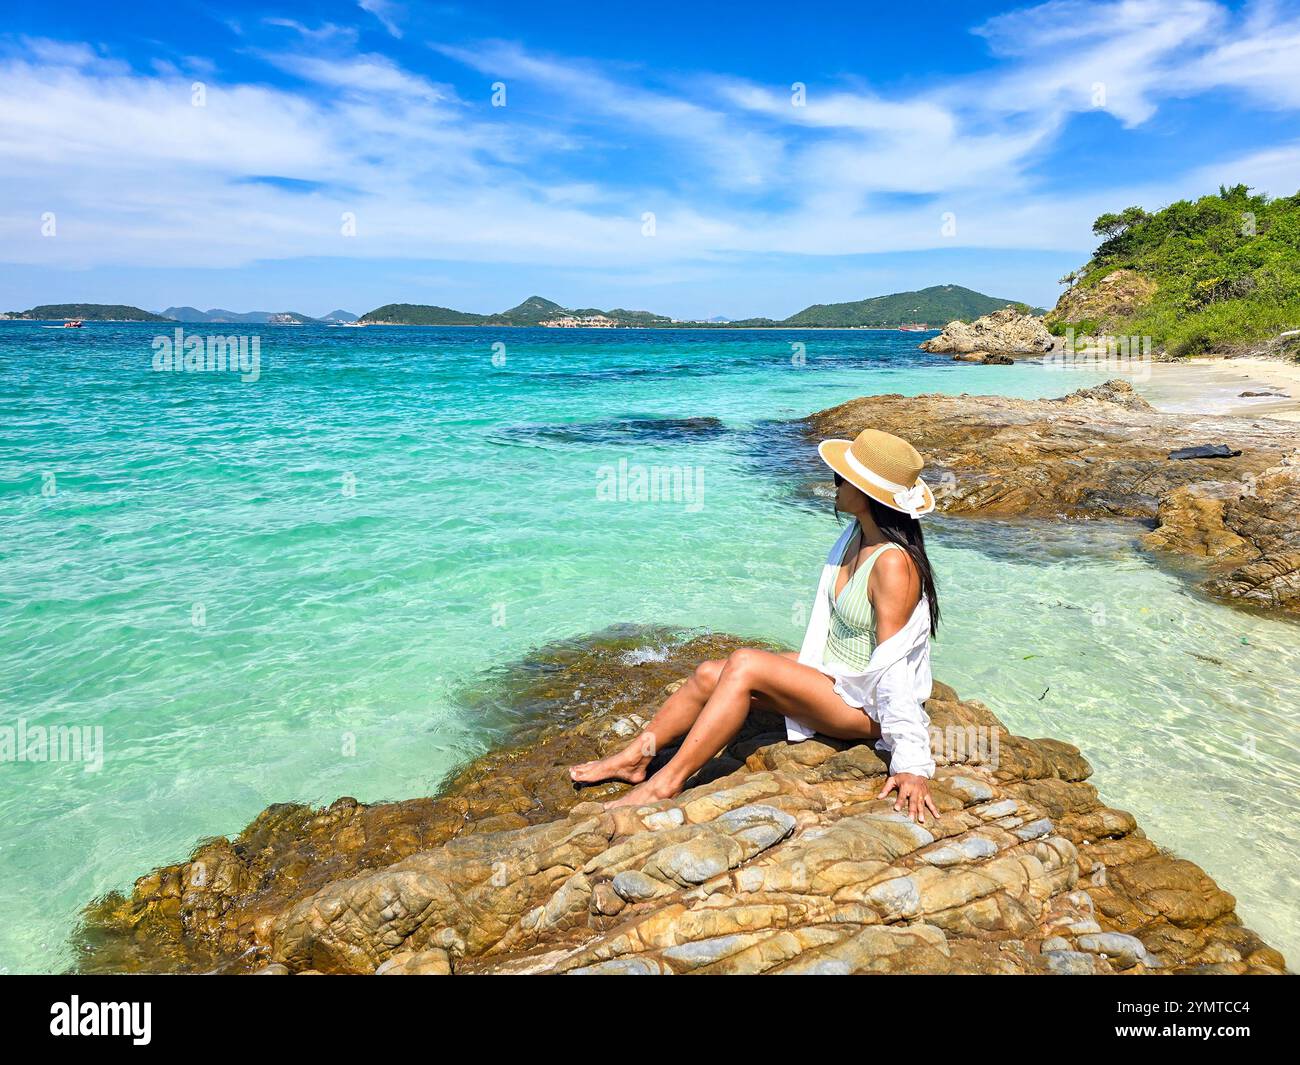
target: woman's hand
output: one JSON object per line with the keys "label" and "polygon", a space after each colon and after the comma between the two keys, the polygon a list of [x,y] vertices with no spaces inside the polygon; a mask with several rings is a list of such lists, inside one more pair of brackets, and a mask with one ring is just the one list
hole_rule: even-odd
{"label": "woman's hand", "polygon": [[941,816],[930,795],[926,777],[908,773],[899,773],[888,778],[883,789],[877,798],[884,798],[897,788],[897,798],[894,805],[895,811],[903,809],[905,804],[909,816],[921,824],[925,824],[925,809],[929,809],[936,819]]}

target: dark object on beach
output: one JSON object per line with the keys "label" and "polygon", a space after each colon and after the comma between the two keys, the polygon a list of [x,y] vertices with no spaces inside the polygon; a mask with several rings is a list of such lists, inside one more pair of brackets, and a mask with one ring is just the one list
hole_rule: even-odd
{"label": "dark object on beach", "polygon": [[1178,449],[1170,452],[1167,457],[1171,460],[1176,460],[1202,458],[1224,458],[1237,457],[1243,453],[1239,450],[1235,450],[1222,443],[1214,445],[1200,445]]}
{"label": "dark object on beach", "polygon": [[1239,394],[1239,398],[1258,398],[1262,397],[1273,398],[1290,398],[1288,394],[1274,391],[1244,391]]}

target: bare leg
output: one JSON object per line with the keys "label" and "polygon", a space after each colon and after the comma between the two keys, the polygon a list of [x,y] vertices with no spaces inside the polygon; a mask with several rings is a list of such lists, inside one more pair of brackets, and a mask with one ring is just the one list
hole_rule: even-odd
{"label": "bare leg", "polygon": [[656,752],[688,732],[712,694],[724,665],[723,660],[707,660],[699,665],[689,679],[670,696],[641,733],[621,751],[605,758],[570,767],[570,776],[576,782],[589,783],[613,779],[636,783],[645,780],[646,769]]}
{"label": "bare leg", "polygon": [[850,707],[835,693],[831,678],[786,656],[753,649],[740,649],[729,657],[716,685],[674,757],[652,777],[605,806],[610,807],[651,803],[679,794],[687,779],[726,746],[742,727],[754,699],[826,735],[843,739],[873,739],[879,736],[878,726],[862,710]]}

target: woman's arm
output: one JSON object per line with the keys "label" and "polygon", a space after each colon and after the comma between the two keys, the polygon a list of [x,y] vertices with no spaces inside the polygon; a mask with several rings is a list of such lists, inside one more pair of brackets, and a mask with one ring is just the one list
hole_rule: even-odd
{"label": "woman's arm", "polygon": [[[900,660],[881,676],[877,686],[877,710],[883,736],[891,748],[891,773],[879,797],[884,798],[897,788],[896,810],[906,807],[909,815],[923,824],[927,807],[936,817],[940,815],[929,793],[927,779],[933,772],[929,738],[920,705],[912,691],[906,663]],[[888,549],[875,560],[867,589],[875,611],[877,644],[882,643],[900,631],[908,622],[920,599],[921,591],[919,576],[905,551]]]}

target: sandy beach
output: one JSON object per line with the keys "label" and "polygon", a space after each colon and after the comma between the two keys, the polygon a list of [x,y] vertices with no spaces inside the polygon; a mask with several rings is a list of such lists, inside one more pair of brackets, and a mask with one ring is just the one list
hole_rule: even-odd
{"label": "sandy beach", "polygon": [[[1160,411],[1170,413],[1215,414],[1300,421],[1300,363],[1258,358],[1206,357],[1175,363],[1154,363],[1150,380],[1133,382],[1136,389]],[[1247,392],[1269,393],[1257,396],[1243,396]]]}

